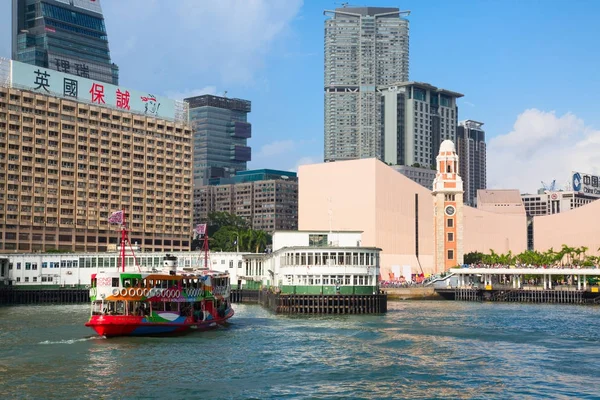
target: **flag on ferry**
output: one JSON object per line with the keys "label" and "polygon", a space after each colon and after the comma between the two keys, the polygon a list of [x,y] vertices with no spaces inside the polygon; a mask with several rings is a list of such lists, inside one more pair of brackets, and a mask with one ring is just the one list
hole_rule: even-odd
{"label": "flag on ferry", "polygon": [[123,210],[118,211],[114,212],[113,212],[109,218],[108,219],[109,224],[117,224],[122,225],[124,221],[124,214]]}
{"label": "flag on ferry", "polygon": [[197,224],[197,225],[194,231],[199,235],[205,235],[206,232],[207,224]]}

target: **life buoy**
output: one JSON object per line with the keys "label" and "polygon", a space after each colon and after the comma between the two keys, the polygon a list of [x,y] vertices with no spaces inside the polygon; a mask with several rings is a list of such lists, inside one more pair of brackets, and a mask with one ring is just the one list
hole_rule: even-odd
{"label": "life buoy", "polygon": [[139,288],[136,291],[137,296],[142,296],[144,292],[143,293],[143,289]]}
{"label": "life buoy", "polygon": [[126,296],[127,294],[127,289],[123,288],[120,292],[121,296]]}
{"label": "life buoy", "polygon": [[149,291],[147,288],[143,290],[143,295],[146,297],[150,296],[149,295]]}
{"label": "life buoy", "polygon": [[112,292],[114,296],[117,296],[119,294],[119,290],[115,288]]}
{"label": "life buoy", "polygon": [[179,298],[181,293],[179,290],[175,290],[175,296],[173,297],[178,298]]}
{"label": "life buoy", "polygon": [[129,296],[135,296],[135,290],[134,288],[130,288],[128,292]]}
{"label": "life buoy", "polygon": [[172,290],[167,290],[167,297],[171,298],[174,297],[174,291]]}

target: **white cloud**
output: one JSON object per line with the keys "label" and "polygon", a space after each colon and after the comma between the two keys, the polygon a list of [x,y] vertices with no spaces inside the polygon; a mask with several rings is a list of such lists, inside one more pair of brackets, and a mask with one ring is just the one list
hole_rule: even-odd
{"label": "white cloud", "polygon": [[182,29],[188,38],[186,45],[197,47],[195,56],[202,62],[197,67],[218,70],[226,82],[248,82],[252,80],[256,71],[264,66],[264,59],[274,41],[286,33],[290,24],[299,12],[303,2],[302,0],[228,0],[210,1],[184,0],[176,3]]}
{"label": "white cloud", "polygon": [[119,65],[123,76],[130,80],[139,79],[144,82],[161,80],[177,87],[199,87],[215,82],[220,86],[260,84],[260,71],[264,66],[271,49],[291,32],[290,27],[300,11],[303,0],[228,0],[208,1],[188,0],[164,1],[128,0],[103,3],[113,61]]}
{"label": "white cloud", "polygon": [[315,156],[304,156],[302,157],[296,161],[296,165],[295,166],[292,170],[293,172],[297,172],[299,167],[302,165],[308,165],[313,164],[320,163],[324,162],[322,157],[318,158]]}
{"label": "white cloud", "polygon": [[164,94],[168,97],[175,100],[182,100],[186,98],[207,94],[211,94],[213,95],[217,93],[217,87],[212,85],[208,86],[198,89],[193,89],[185,91],[168,91]]}
{"label": "white cloud", "polygon": [[257,159],[263,159],[269,157],[278,156],[293,150],[296,146],[296,143],[292,140],[286,140],[282,141],[276,141],[262,146],[256,156]]}
{"label": "white cloud", "polygon": [[558,188],[564,188],[569,180],[571,171],[598,173],[600,166],[600,131],[585,125],[584,121],[570,112],[558,117],[555,112],[547,112],[536,109],[528,109],[518,116],[512,131],[489,140],[487,150],[488,188],[515,188],[525,192],[534,192],[542,186],[541,181],[550,182],[556,179]]}

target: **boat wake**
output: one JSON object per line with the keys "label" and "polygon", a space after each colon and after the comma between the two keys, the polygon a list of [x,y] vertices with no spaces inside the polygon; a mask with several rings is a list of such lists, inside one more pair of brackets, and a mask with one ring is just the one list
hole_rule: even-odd
{"label": "boat wake", "polygon": [[83,342],[91,340],[99,340],[106,339],[106,337],[102,336],[91,336],[89,337],[82,338],[76,339],[68,339],[56,341],[52,341],[48,340],[38,343],[39,344],[43,345],[58,344],[72,344],[80,342]]}

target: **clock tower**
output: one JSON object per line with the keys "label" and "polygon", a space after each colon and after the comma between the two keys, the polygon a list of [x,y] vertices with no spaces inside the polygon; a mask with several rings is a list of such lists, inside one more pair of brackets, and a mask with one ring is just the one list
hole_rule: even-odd
{"label": "clock tower", "polygon": [[436,159],[437,167],[437,173],[433,183],[434,209],[434,270],[437,274],[455,266],[463,264],[463,183],[461,178],[458,174],[458,159],[454,143],[449,140],[444,140],[440,146],[439,153]]}

